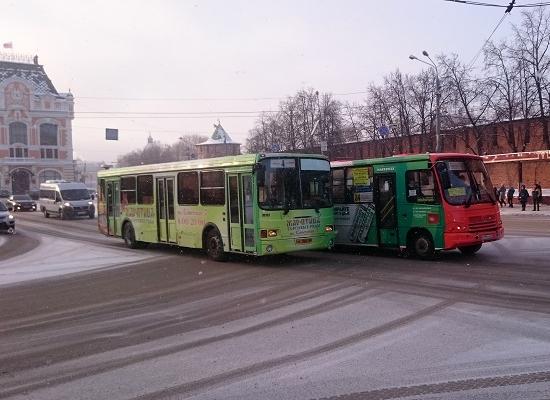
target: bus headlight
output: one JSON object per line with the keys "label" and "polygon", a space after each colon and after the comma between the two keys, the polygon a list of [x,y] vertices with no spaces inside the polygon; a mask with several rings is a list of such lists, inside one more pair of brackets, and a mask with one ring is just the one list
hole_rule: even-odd
{"label": "bus headlight", "polygon": [[277,230],[268,230],[267,232],[267,236],[270,237],[276,237],[278,235]]}
{"label": "bus headlight", "polygon": [[326,233],[327,232],[328,233],[329,232],[333,232],[334,228],[333,225],[326,225],[324,229]]}

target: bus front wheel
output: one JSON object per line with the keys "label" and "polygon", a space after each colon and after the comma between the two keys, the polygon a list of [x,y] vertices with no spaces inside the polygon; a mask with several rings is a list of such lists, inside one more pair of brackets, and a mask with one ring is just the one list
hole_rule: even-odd
{"label": "bus front wheel", "polygon": [[478,244],[476,245],[464,246],[458,247],[459,251],[463,254],[466,255],[472,255],[474,254],[481,249],[482,245],[483,244]]}
{"label": "bus front wheel", "polygon": [[132,249],[136,249],[144,247],[143,246],[143,242],[137,241],[135,238],[135,232],[133,227],[131,223],[129,222],[128,222],[124,224],[123,231],[123,238],[126,245],[128,247]]}
{"label": "bus front wheel", "polygon": [[416,256],[422,259],[432,259],[435,254],[434,244],[432,239],[430,235],[426,233],[420,232],[414,236],[411,245],[413,251]]}
{"label": "bus front wheel", "polygon": [[226,258],[226,253],[224,252],[223,243],[220,233],[217,229],[212,229],[207,233],[206,244],[206,252],[209,258],[215,261],[224,261]]}

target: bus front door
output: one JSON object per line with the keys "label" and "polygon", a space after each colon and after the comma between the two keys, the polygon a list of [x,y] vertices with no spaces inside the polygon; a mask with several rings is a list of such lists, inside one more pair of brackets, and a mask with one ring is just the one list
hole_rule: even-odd
{"label": "bus front door", "polygon": [[228,174],[229,204],[228,203],[230,247],[233,251],[254,253],[256,251],[254,217],[252,179],[252,174]]}
{"label": "bus front door", "polygon": [[375,175],[375,198],[376,218],[378,230],[378,244],[382,247],[398,247],[397,216],[396,199],[395,174],[382,174],[380,175]]}
{"label": "bus front door", "polygon": [[157,210],[158,232],[158,239],[160,242],[173,243],[177,242],[176,233],[175,213],[174,208],[174,178],[170,177],[165,178],[156,178],[157,196]]}
{"label": "bus front door", "polygon": [[106,217],[107,221],[107,228],[108,234],[112,236],[117,234],[118,227],[118,223],[117,219],[120,214],[120,197],[119,182],[111,181],[106,182],[106,197],[107,213]]}

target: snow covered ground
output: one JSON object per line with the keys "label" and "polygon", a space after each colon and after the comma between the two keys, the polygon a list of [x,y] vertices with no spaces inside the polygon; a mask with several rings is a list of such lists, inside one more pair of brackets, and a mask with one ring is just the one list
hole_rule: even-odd
{"label": "snow covered ground", "polygon": [[[0,262],[0,285],[12,284],[18,282],[44,278],[96,269],[122,266],[126,264],[145,260],[159,255],[152,252],[111,248],[64,239],[40,235],[40,246],[19,256]],[[6,237],[0,236],[0,250],[8,244]]]}

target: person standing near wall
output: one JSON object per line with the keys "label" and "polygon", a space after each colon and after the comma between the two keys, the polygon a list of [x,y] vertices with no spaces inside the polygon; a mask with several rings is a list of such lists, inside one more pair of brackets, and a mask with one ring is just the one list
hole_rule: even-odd
{"label": "person standing near wall", "polygon": [[511,208],[513,208],[513,197],[515,190],[513,186],[510,186],[507,192],[507,198],[508,206]]}
{"label": "person standing near wall", "polygon": [[540,201],[542,197],[541,190],[541,186],[537,183],[535,183],[535,185],[532,191],[533,205],[533,211],[540,211]]}
{"label": "person standing near wall", "polygon": [[503,182],[501,186],[499,189],[499,195],[498,200],[501,208],[506,204],[505,200],[506,194],[506,188]]}
{"label": "person standing near wall", "polygon": [[525,211],[527,202],[529,197],[529,194],[525,186],[526,185],[521,185],[518,196],[522,207],[522,211]]}

